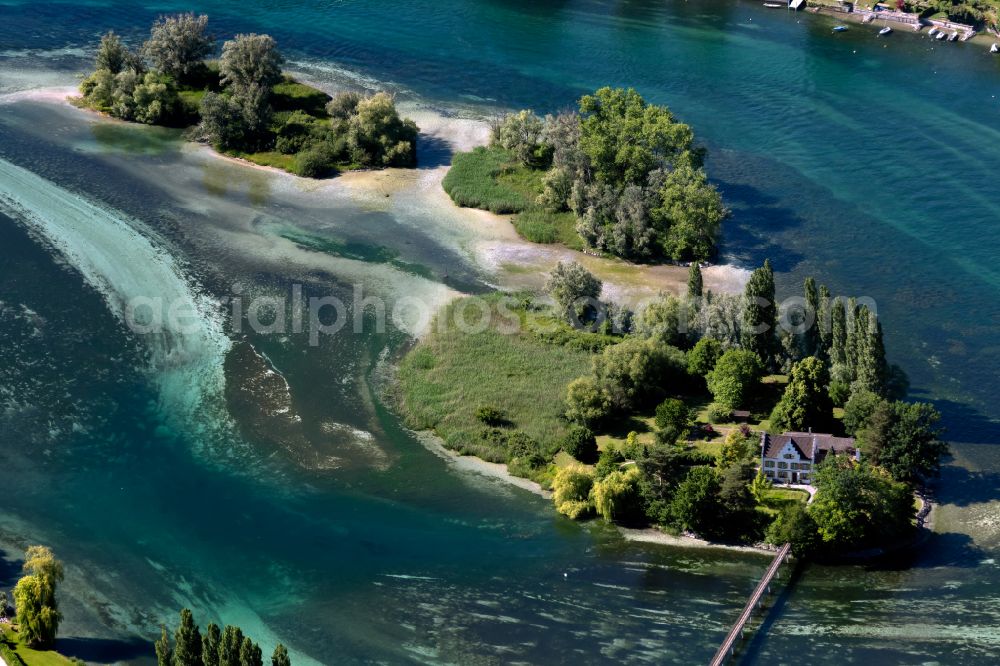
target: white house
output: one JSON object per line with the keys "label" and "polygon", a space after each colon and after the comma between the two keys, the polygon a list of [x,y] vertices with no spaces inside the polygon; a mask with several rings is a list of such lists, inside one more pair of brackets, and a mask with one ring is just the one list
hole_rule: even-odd
{"label": "white house", "polygon": [[828,455],[848,455],[860,461],[860,450],[856,447],[854,438],[836,437],[832,435],[815,433],[809,432],[788,432],[772,437],[765,432],[761,438],[761,468],[768,479],[778,484],[811,484],[813,469]]}

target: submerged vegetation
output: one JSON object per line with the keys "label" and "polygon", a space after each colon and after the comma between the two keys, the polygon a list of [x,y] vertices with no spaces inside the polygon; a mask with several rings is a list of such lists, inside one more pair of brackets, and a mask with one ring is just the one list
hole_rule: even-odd
{"label": "submerged vegetation", "polygon": [[503,213],[515,213],[514,225],[525,239],[544,243],[561,242],[570,247],[585,246],[631,260],[706,260],[714,254],[722,222],[728,214],[716,189],[708,182],[702,166],[704,151],[695,145],[691,127],[677,121],[666,107],[649,104],[634,90],[603,88],[580,99],[578,111],[540,118],[527,109],[494,120],[489,146],[457,154],[442,185],[457,204]]}
{"label": "submerged vegetation", "polygon": [[[758,268],[741,296],[703,294],[698,265],[691,267],[690,293],[682,298],[666,294],[636,313],[597,301],[602,284],[578,264],[560,264],[549,279],[548,294],[556,305],[548,306],[531,293],[462,299],[441,312],[431,334],[405,356],[399,374],[400,403],[411,427],[434,430],[452,450],[507,464],[513,474],[528,477],[551,489],[556,510],[573,519],[596,517],[628,526],[652,526],[726,542],[791,541],[797,554],[834,553],[874,546],[908,535],[913,529],[915,488],[937,472],[941,457],[947,453],[932,405],[902,401],[906,383],[901,371],[886,364],[881,327],[871,311],[849,299],[835,298],[809,278],[800,309],[784,312],[795,332],[779,329],[771,267]],[[855,437],[863,459],[828,455],[814,474],[815,499],[807,506],[805,492],[775,488],[759,469],[762,433],[812,429]],[[734,409],[748,414],[744,423],[734,423]]]}
{"label": "submerged vegetation", "polygon": [[194,135],[225,153],[263,165],[277,167],[304,177],[321,177],[342,169],[414,166],[418,129],[412,120],[400,118],[391,95],[381,92],[367,97],[350,91],[333,96],[301,83],[282,72],[283,58],[270,35],[241,34],[223,44],[220,61],[205,61],[215,48],[214,39],[207,34],[207,15],[182,14],[158,19],[152,26],[149,38],[138,51],[130,51],[112,31],[103,36],[95,60],[95,71],[81,83],[81,104],[123,120],[178,127],[195,126]]}

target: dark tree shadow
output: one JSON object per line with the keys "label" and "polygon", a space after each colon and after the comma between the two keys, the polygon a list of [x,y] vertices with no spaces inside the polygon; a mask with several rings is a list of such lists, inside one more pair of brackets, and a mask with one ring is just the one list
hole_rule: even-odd
{"label": "dark tree shadow", "polygon": [[144,662],[155,658],[155,653],[152,642],[140,638],[120,639],[110,639],[74,637],[57,638],[55,649],[62,654],[72,658],[80,659],[87,662],[106,663],[134,663],[138,660]]}
{"label": "dark tree shadow", "polygon": [[774,233],[799,227],[804,220],[791,209],[781,205],[776,198],[749,184],[722,180],[716,182],[726,204],[733,210],[733,217],[725,224],[720,252],[724,254],[729,253],[753,265],[761,264],[764,258],[770,259],[775,270],[779,272],[789,272],[805,259],[804,255],[773,241]]}
{"label": "dark tree shadow", "polygon": [[431,169],[450,164],[454,153],[454,150],[449,142],[439,137],[422,133],[418,135],[417,144],[417,169]]}
{"label": "dark tree shadow", "polygon": [[6,551],[0,551],[0,589],[5,590],[10,590],[16,583],[21,574],[22,570],[23,560],[12,556],[12,554]]}
{"label": "dark tree shadow", "polygon": [[771,585],[780,587],[780,591],[771,604],[764,611],[764,619],[758,627],[751,627],[752,637],[750,641],[737,650],[737,658],[730,663],[738,664],[743,663],[754,663],[758,657],[770,630],[778,620],[792,595],[806,565],[801,561],[795,561],[790,576],[782,583],[780,577]]}

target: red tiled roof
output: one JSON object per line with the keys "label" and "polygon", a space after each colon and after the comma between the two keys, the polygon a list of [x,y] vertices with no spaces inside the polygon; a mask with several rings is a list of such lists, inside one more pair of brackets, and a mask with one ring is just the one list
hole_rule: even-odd
{"label": "red tiled roof", "polygon": [[765,433],[762,442],[763,454],[764,458],[777,458],[786,444],[791,443],[800,455],[800,460],[814,460],[819,463],[829,452],[854,455],[856,451],[855,439],[845,437],[836,437],[830,434],[826,434],[802,432],[787,432],[773,437]]}

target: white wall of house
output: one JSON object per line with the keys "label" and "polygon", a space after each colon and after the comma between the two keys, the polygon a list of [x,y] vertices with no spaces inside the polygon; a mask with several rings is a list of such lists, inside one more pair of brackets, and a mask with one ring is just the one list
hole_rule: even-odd
{"label": "white wall of house", "polygon": [[807,484],[811,482],[812,460],[803,457],[792,443],[788,442],[775,457],[762,457],[762,468],[766,477],[776,483],[798,483]]}

